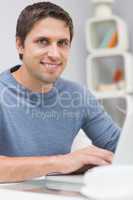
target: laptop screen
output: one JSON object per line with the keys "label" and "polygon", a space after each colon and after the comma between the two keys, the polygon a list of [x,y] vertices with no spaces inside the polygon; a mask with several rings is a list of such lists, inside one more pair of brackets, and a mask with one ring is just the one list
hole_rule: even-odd
{"label": "laptop screen", "polygon": [[128,111],[127,114],[123,128],[120,138],[118,142],[118,144],[114,158],[113,163],[114,164],[125,164],[123,165],[129,164],[133,164],[133,109],[131,109],[133,108],[129,109],[129,113]]}

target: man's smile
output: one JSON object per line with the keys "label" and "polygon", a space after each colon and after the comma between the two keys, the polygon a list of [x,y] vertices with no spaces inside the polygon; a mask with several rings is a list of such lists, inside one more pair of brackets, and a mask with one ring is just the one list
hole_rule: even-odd
{"label": "man's smile", "polygon": [[40,62],[41,64],[42,65],[47,69],[51,71],[51,70],[54,71],[60,67],[61,65],[61,63],[50,63],[42,61]]}

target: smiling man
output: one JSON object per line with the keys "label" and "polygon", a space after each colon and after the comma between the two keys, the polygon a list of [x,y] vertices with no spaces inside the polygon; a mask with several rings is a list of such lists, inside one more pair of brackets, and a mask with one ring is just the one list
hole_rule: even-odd
{"label": "smiling man", "polygon": [[[0,182],[8,182],[21,181],[55,172],[66,174],[74,172],[86,166],[104,165],[111,164],[113,155],[120,134],[120,130],[99,104],[97,101],[87,89],[73,82],[65,80],[60,77],[67,64],[69,54],[73,35],[73,24],[69,14],[60,7],[50,2],[38,2],[25,8],[20,15],[17,22],[16,37],[16,45],[22,64],[11,68],[0,75],[0,153]],[[83,129],[86,134],[92,141],[93,145],[74,152],[70,152],[72,143],[80,129]]]}

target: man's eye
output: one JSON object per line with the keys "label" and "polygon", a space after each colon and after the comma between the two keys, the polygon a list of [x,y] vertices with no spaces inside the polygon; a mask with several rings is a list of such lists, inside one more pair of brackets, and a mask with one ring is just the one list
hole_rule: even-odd
{"label": "man's eye", "polygon": [[37,42],[38,44],[44,46],[48,45],[48,41],[45,39],[39,39]]}
{"label": "man's eye", "polygon": [[62,41],[58,41],[58,46],[66,48],[69,48],[70,46],[70,42],[66,40],[60,40]]}

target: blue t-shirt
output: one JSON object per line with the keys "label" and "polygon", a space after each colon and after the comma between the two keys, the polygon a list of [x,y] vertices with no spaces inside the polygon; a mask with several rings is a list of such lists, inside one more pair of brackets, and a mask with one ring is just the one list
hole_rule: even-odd
{"label": "blue t-shirt", "polygon": [[95,98],[86,88],[76,83],[62,79],[61,78],[54,82],[54,86],[50,92],[46,93],[35,93],[24,87],[15,80],[11,73],[11,69],[0,74],[0,155],[13,156],[39,156],[63,154],[70,152],[73,141],[80,129],[83,129],[87,136],[91,139],[93,144],[109,150],[114,151],[120,134],[120,128],[115,124]]}

